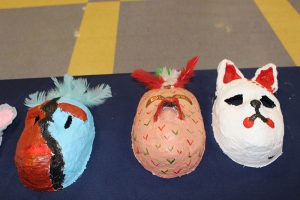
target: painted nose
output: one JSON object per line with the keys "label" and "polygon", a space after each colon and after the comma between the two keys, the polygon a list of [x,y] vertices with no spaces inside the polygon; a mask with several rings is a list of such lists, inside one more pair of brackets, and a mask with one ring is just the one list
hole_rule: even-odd
{"label": "painted nose", "polygon": [[253,100],[250,102],[251,106],[255,108],[255,109],[259,109],[261,105],[261,102],[260,101],[255,99],[256,100]]}

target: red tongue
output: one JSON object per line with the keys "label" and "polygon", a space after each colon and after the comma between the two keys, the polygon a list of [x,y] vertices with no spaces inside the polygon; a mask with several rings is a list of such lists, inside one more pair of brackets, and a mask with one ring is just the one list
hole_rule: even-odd
{"label": "red tongue", "polygon": [[250,128],[254,125],[254,121],[250,120],[250,117],[248,117],[244,119],[243,124],[246,128]]}

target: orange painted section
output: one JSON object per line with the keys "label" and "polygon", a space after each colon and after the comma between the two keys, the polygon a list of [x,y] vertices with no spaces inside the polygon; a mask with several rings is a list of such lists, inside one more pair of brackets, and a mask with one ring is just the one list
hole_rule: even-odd
{"label": "orange painted section", "polygon": [[40,108],[40,106],[36,106],[28,111],[25,123],[25,127],[18,142],[16,151],[15,160],[16,165],[19,176],[22,183],[29,188],[36,190],[43,191],[54,191],[50,177],[50,163],[52,155],[51,151],[41,133],[41,131],[38,120],[36,123],[36,117],[39,116],[39,120],[45,119],[45,114]]}

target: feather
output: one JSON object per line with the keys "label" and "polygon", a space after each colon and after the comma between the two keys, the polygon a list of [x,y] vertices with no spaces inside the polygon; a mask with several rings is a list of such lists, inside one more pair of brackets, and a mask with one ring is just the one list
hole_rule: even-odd
{"label": "feather", "polygon": [[51,89],[46,95],[46,91],[37,92],[28,96],[30,97],[25,99],[25,105],[29,107],[33,107],[42,103],[47,100],[51,100],[55,98],[62,97],[73,99],[78,101],[82,103],[87,106],[93,106],[102,104],[108,98],[112,96],[110,86],[103,84],[99,85],[92,89],[90,89],[86,79],[82,78],[75,79],[69,75],[64,75],[63,82],[59,82],[57,78],[53,77],[52,78],[55,88]]}
{"label": "feather", "polygon": [[24,102],[25,106],[30,107],[34,107],[42,103],[46,100],[46,93],[47,92],[43,91],[38,92],[38,91],[34,93],[30,94],[28,98],[26,98]]}
{"label": "feather", "polygon": [[186,68],[184,68],[182,69],[180,74],[178,78],[176,83],[175,83],[174,87],[182,87],[189,82],[190,79],[193,75],[194,69],[199,58],[198,56],[197,56],[193,58],[189,61],[188,62]]}
{"label": "feather", "polygon": [[164,81],[162,78],[163,77],[158,77],[152,74],[141,69],[138,69],[132,72],[131,76],[136,79],[140,82],[144,84],[148,89],[156,89],[161,88],[162,85]]}
{"label": "feather", "polygon": [[87,91],[85,102],[85,105],[90,106],[99,105],[105,102],[106,99],[112,97],[111,90],[110,86],[108,85],[103,84],[99,85],[94,88]]}

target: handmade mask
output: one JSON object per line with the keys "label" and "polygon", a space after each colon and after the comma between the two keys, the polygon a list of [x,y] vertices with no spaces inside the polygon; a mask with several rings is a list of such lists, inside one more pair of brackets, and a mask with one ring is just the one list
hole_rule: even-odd
{"label": "handmade mask", "polygon": [[17,114],[16,109],[7,104],[4,104],[0,105],[0,146],[2,142],[2,138],[3,132],[12,122],[15,118]]}
{"label": "handmade mask", "polygon": [[17,146],[15,158],[16,165],[21,182],[29,188],[41,191],[56,191],[64,188],[75,182],[85,169],[91,153],[95,132],[93,117],[87,106],[93,106],[102,104],[106,98],[111,97],[111,91],[109,86],[102,84],[92,89],[88,89],[88,85],[86,79],[75,79],[65,74],[63,83],[58,82],[57,78],[52,78],[56,87],[45,95],[44,91],[33,93],[25,101],[26,106],[31,107],[28,112],[25,123],[25,127],[19,140]]}
{"label": "handmade mask", "polygon": [[139,69],[133,72],[131,75],[139,81],[144,83],[150,90],[144,94],[139,103],[133,125],[132,130],[132,146],[134,154],[137,159],[144,167],[155,175],[165,178],[171,178],[181,176],[192,172],[198,165],[204,152],[206,139],[202,116],[199,105],[196,98],[192,93],[181,87],[192,77],[194,68],[199,57],[196,57],[189,61],[186,68],[180,71],[165,68],[159,69],[156,76]]}
{"label": "handmade mask", "polygon": [[272,64],[268,64],[258,69],[255,74],[254,78],[250,80],[246,79],[240,71],[235,67],[234,63],[228,60],[224,60],[219,64],[218,73],[216,95],[216,99],[214,103],[212,117],[212,123],[215,139],[225,154],[239,164],[251,167],[263,167],[273,162],[282,154],[282,150],[284,131],[284,124],[279,102],[273,94],[278,88],[277,73],[276,66]]}

